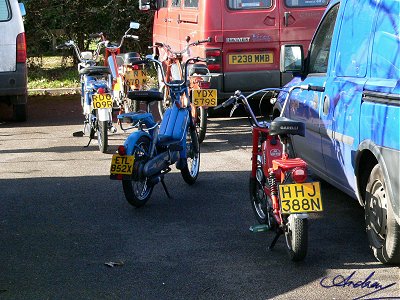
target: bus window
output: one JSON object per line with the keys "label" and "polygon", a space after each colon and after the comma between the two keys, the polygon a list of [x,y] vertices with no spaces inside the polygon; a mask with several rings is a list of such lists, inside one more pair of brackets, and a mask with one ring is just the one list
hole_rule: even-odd
{"label": "bus window", "polygon": [[185,0],[184,2],[184,6],[190,8],[198,8],[198,0]]}
{"label": "bus window", "polygon": [[181,5],[181,0],[173,0],[172,3],[172,7],[180,7]]}
{"label": "bus window", "polygon": [[325,6],[328,4],[329,0],[285,0],[285,5],[288,7],[318,7]]}
{"label": "bus window", "polygon": [[263,0],[259,1],[255,0],[229,0],[228,3],[228,7],[231,9],[239,10],[250,9],[263,9],[268,8],[272,6],[272,0]]}

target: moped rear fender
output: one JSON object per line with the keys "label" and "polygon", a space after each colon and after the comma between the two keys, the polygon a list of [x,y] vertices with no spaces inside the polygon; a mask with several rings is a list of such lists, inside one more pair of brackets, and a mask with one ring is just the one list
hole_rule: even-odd
{"label": "moped rear fender", "polygon": [[98,109],[98,117],[99,121],[109,121],[110,119],[110,109],[106,108],[102,108]]}
{"label": "moped rear fender", "polygon": [[127,155],[133,155],[133,154],[135,147],[136,144],[140,137],[145,136],[151,141],[152,139],[150,135],[146,132],[141,130],[139,130],[130,134],[127,138],[124,143],[124,146],[126,150]]}

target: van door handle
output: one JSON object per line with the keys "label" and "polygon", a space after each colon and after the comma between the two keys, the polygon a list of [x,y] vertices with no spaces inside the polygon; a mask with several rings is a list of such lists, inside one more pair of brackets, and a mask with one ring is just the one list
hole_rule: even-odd
{"label": "van door handle", "polygon": [[323,113],[324,115],[328,115],[330,106],[330,99],[328,95],[326,95],[324,96],[323,105]]}
{"label": "van door handle", "polygon": [[172,22],[172,19],[170,18],[164,18],[164,22]]}
{"label": "van door handle", "polygon": [[291,13],[289,12],[284,12],[284,26],[287,27],[289,23],[289,18]]}

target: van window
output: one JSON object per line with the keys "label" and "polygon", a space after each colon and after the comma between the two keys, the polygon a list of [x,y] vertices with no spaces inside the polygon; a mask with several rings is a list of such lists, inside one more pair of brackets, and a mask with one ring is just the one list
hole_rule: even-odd
{"label": "van window", "polygon": [[311,45],[309,57],[309,64],[308,69],[309,73],[326,73],[328,65],[329,53],[334,29],[339,7],[339,3],[338,5],[333,6],[330,10],[325,16],[322,22],[319,27],[314,39]]}
{"label": "van window", "polygon": [[181,0],[172,0],[172,7],[180,7],[181,5]]}
{"label": "van window", "polygon": [[328,4],[329,0],[285,0],[285,5],[288,7],[318,7],[325,6]]}
{"label": "van window", "polygon": [[190,8],[198,8],[198,0],[185,0],[184,2],[184,6]]}
{"label": "van window", "polygon": [[228,0],[228,7],[231,9],[239,10],[256,9],[263,9],[268,8],[272,6],[272,0],[260,0],[262,1],[254,0]]}
{"label": "van window", "polygon": [[398,80],[400,77],[400,56],[398,51],[388,51],[388,49],[399,49],[400,40],[400,22],[396,21],[399,18],[400,10],[399,0],[394,1],[392,0],[384,0],[382,3],[381,9],[378,15],[378,20],[373,45],[372,56],[371,77],[377,77],[381,78],[394,79]]}
{"label": "van window", "polygon": [[162,8],[167,7],[168,1],[169,0],[160,0],[159,4],[160,2],[159,7]]}
{"label": "van window", "polygon": [[8,0],[0,0],[0,22],[3,21],[7,21],[9,20],[11,16],[10,13],[10,9],[8,4]]}
{"label": "van window", "polygon": [[[371,31],[373,23],[371,19],[375,14],[376,6],[377,2],[371,1],[350,0],[346,3],[346,7],[344,11],[343,20],[341,25],[341,29],[338,41],[338,45],[335,64],[336,75],[339,76],[364,77],[366,73],[368,57],[368,52],[370,48]],[[385,20],[386,16],[380,23]]]}

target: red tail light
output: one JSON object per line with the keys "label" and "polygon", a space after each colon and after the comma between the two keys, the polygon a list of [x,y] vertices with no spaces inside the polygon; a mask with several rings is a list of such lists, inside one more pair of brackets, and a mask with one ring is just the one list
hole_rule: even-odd
{"label": "red tail light", "polygon": [[26,49],[26,44],[25,33],[23,32],[18,35],[16,41],[16,59],[17,63],[25,63],[27,58]]}
{"label": "red tail light", "polygon": [[118,148],[118,150],[117,150],[119,155],[124,156],[122,155],[126,155],[126,150],[124,146],[122,145],[121,144]]}
{"label": "red tail light", "polygon": [[221,72],[222,70],[222,59],[221,61],[222,51],[219,49],[210,49],[205,51],[207,59],[212,59],[215,61],[209,62],[207,64],[208,68],[210,71],[211,72]]}
{"label": "red tail light", "polygon": [[106,89],[104,88],[98,88],[97,93],[100,94],[105,94],[106,93]]}
{"label": "red tail light", "polygon": [[139,65],[134,65],[132,66],[133,70],[139,70],[140,69]]}
{"label": "red tail light", "polygon": [[307,177],[307,170],[303,168],[299,167],[292,169],[292,179],[297,183],[302,183],[306,181]]}
{"label": "red tail light", "polygon": [[199,83],[199,87],[202,89],[209,89],[211,86],[211,82],[201,81]]}

